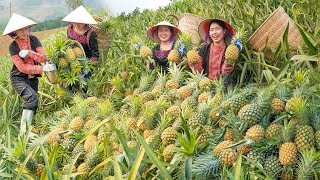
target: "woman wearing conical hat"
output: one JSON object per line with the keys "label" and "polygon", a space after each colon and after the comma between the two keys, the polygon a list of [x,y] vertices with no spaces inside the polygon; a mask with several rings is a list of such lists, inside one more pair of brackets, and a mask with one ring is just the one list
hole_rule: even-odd
{"label": "woman wearing conical hat", "polygon": [[[152,40],[158,43],[157,45],[153,47],[152,51],[153,59],[154,59],[157,66],[161,66],[159,67],[165,72],[167,71],[169,66],[168,57],[169,54],[174,48],[175,43],[180,32],[181,32],[179,28],[178,28],[172,24],[166,21],[163,21],[151,27],[147,32],[147,36]],[[150,63],[149,68],[153,69],[155,65],[151,64]]]}
{"label": "woman wearing conical hat", "polygon": [[80,42],[84,49],[86,57],[90,59],[92,60],[90,61],[96,62],[99,58],[98,44],[97,37],[96,33],[91,29],[90,24],[98,24],[83,6],[79,6],[62,20],[63,21],[69,22],[69,24],[67,34],[68,38]]}
{"label": "woman wearing conical hat", "polygon": [[210,79],[216,78],[220,78],[220,76],[229,76],[232,72],[234,68],[232,64],[228,64],[225,60],[224,56],[226,51],[227,46],[229,45],[232,38],[235,34],[233,27],[228,23],[226,21],[214,18],[210,18],[212,19],[207,19],[203,21],[199,24],[198,29],[199,34],[204,41],[205,42],[202,46],[199,52],[200,59],[198,64],[194,64],[188,63],[190,68],[197,70],[199,72],[203,71],[207,76]]}
{"label": "woman wearing conical hat", "polygon": [[54,64],[47,64],[43,66],[39,63],[45,63],[46,61],[45,51],[40,42],[36,37],[30,34],[30,27],[37,24],[33,21],[28,19],[20,15],[14,13],[8,23],[2,35],[8,35],[13,38],[13,42],[10,45],[9,49],[13,64],[12,68],[10,72],[10,76],[11,82],[16,92],[24,99],[23,110],[20,127],[20,133],[25,133],[27,129],[31,124],[33,116],[38,107],[38,77],[41,77],[42,72],[54,71],[56,68]]}

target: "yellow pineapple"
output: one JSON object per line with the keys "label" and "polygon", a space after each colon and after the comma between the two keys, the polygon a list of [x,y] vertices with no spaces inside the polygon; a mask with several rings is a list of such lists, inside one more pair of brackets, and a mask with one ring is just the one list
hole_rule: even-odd
{"label": "yellow pineapple", "polygon": [[72,48],[67,48],[66,51],[66,58],[70,61],[75,61],[76,60],[76,56]]}
{"label": "yellow pineapple", "polygon": [[179,106],[177,105],[173,105],[169,107],[166,111],[166,115],[167,115],[175,117],[179,117],[181,111]]}
{"label": "yellow pineapple", "polygon": [[130,117],[132,118],[128,118],[126,122],[126,128],[128,131],[132,131],[137,129],[137,123],[138,119],[136,118]]}
{"label": "yellow pineapple", "polygon": [[47,143],[53,145],[59,142],[60,139],[58,134],[54,133],[53,134],[49,134],[47,138]]}
{"label": "yellow pineapple", "polygon": [[279,160],[281,164],[282,165],[287,166],[294,165],[296,163],[297,159],[297,150],[296,145],[292,142],[285,142],[287,143],[282,144],[279,150]]}
{"label": "yellow pineapple", "polygon": [[218,122],[220,119],[220,113],[219,108],[215,107],[213,108],[212,108],[209,114],[209,117],[215,121],[216,122]]}
{"label": "yellow pineapple", "polygon": [[35,175],[39,177],[41,176],[45,166],[42,164],[38,164],[38,165]]}
{"label": "yellow pineapple", "polygon": [[180,55],[178,51],[175,49],[173,49],[173,51],[172,49],[168,55],[168,61],[175,62],[175,63],[179,63],[180,59]]}
{"label": "yellow pineapple", "polygon": [[227,166],[231,166],[236,162],[237,158],[238,155],[237,155],[236,151],[230,148],[227,148],[222,150],[219,156],[219,159],[221,163]]}
{"label": "yellow pineapple", "polygon": [[86,152],[90,152],[88,151],[92,150],[93,147],[96,143],[98,141],[97,136],[93,135],[91,135],[87,136],[87,137],[84,144],[84,149]]}
{"label": "yellow pineapple", "polygon": [[81,177],[86,178],[88,176],[90,169],[90,168],[86,162],[85,162],[81,164],[80,164],[78,168],[77,167],[77,172],[80,173],[81,173]]}
{"label": "yellow pineapple", "polygon": [[65,57],[61,57],[59,60],[59,65],[58,63],[59,68],[64,68],[68,67],[69,63]]}
{"label": "yellow pineapple", "polygon": [[229,140],[230,141],[234,141],[234,136],[231,128],[227,128],[225,134],[224,135],[224,139],[225,141]]}
{"label": "yellow pineapple", "polygon": [[167,145],[175,143],[175,138],[176,140],[177,136],[173,127],[169,127],[165,129],[161,134],[161,139],[163,143],[163,144]]}
{"label": "yellow pineapple", "polygon": [[137,146],[137,142],[133,140],[129,141],[128,140],[127,145],[128,147],[133,149],[134,148]]}
{"label": "yellow pineapple", "polygon": [[265,131],[263,127],[259,125],[253,125],[255,126],[251,126],[246,132],[245,137],[251,139],[256,142],[257,142],[261,141],[264,137],[265,135]]}
{"label": "yellow pineapple", "polygon": [[200,79],[199,86],[200,90],[203,90],[209,88],[211,85],[211,80],[209,78],[205,77],[201,80]]}
{"label": "yellow pineapple", "polygon": [[84,122],[82,118],[83,117],[78,116],[74,118],[70,121],[69,128],[75,131],[79,131],[83,128]]}
{"label": "yellow pineapple", "polygon": [[73,49],[76,59],[78,57],[80,57],[84,56],[83,50],[79,47],[76,47],[74,48]]}
{"label": "yellow pineapple", "polygon": [[272,141],[272,140],[276,140],[280,139],[280,138],[282,134],[283,126],[280,125],[275,123],[270,124],[267,128],[266,133],[266,139]]}
{"label": "yellow pineapple", "polygon": [[211,96],[210,93],[206,92],[202,92],[198,97],[198,101],[199,103],[207,101],[210,97]]}
{"label": "yellow pineapple", "polygon": [[150,144],[155,136],[155,130],[145,130],[144,133],[144,138],[147,144]]}
{"label": "yellow pineapple", "polygon": [[129,75],[129,72],[127,71],[122,71],[121,74],[122,79],[127,79]]}
{"label": "yellow pineapple", "polygon": [[191,96],[192,92],[192,90],[190,86],[186,85],[181,87],[180,87],[177,92],[179,97],[180,97],[181,100],[183,100],[190,96]]}
{"label": "yellow pineapple", "polygon": [[201,131],[197,139],[197,143],[200,144],[201,144],[207,141],[208,139],[212,134],[212,126],[208,125],[204,125],[203,130],[204,131]]}
{"label": "yellow pineapple", "polygon": [[284,111],[285,107],[285,102],[278,98],[273,98],[272,101],[272,106],[271,104],[272,109],[276,112],[280,112]]}
{"label": "yellow pineapple", "polygon": [[247,145],[241,145],[236,148],[236,150],[238,153],[242,153],[244,155],[248,152],[250,151],[250,145],[246,144]]}
{"label": "yellow pineapple", "polygon": [[219,157],[220,153],[229,146],[230,146],[235,142],[231,141],[227,140],[229,141],[223,141],[218,144],[214,147],[213,151],[212,151],[215,156]]}
{"label": "yellow pineapple", "polygon": [[172,159],[174,155],[173,149],[175,146],[175,144],[169,144],[169,145],[164,148],[166,149],[164,149],[162,154],[163,156],[166,160],[166,161],[170,162]]}
{"label": "yellow pineapple", "polygon": [[244,33],[244,31],[239,29],[238,30],[235,35],[232,39],[231,43],[230,44],[226,49],[225,54],[225,58],[228,64],[234,64],[235,61],[239,58],[239,54],[241,50],[242,46],[240,39],[240,38]]}
{"label": "yellow pineapple", "polygon": [[169,69],[169,71],[170,77],[168,81],[166,82],[165,87],[167,90],[172,89],[179,89],[181,81],[182,80],[184,75],[182,71],[182,69],[181,69],[175,64],[173,64]]}
{"label": "yellow pineapple", "polygon": [[152,52],[150,48],[146,46],[141,46],[140,49],[140,56],[144,59],[148,59],[148,57],[152,57]]}
{"label": "yellow pineapple", "polygon": [[199,62],[200,56],[199,56],[197,51],[193,49],[193,50],[188,51],[187,56],[187,61],[192,64],[198,64]]}

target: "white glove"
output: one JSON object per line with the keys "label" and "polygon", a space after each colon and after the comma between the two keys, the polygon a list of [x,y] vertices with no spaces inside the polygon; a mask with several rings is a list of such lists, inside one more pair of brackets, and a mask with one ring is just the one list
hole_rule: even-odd
{"label": "white glove", "polygon": [[28,55],[29,51],[30,50],[22,50],[19,52],[19,56],[22,58],[24,58]]}
{"label": "white glove", "polygon": [[56,65],[54,64],[46,64],[43,66],[43,70],[44,72],[48,72],[56,70]]}

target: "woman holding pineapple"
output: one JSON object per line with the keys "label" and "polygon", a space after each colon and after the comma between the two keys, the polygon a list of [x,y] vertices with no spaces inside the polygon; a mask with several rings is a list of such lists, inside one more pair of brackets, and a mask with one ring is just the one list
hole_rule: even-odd
{"label": "woman holding pineapple", "polygon": [[[168,70],[169,65],[168,58],[172,61],[179,63],[180,61],[180,55],[175,49],[174,51],[175,45],[175,44],[178,34],[181,32],[177,27],[166,21],[163,21],[151,27],[147,32],[147,36],[152,40],[159,43],[152,49],[152,57],[155,61],[156,65],[159,65],[162,71],[167,72]],[[150,64],[148,68],[153,69],[154,68],[154,64]]]}
{"label": "woman holding pineapple", "polygon": [[[220,78],[220,76],[224,76],[225,79],[231,74],[234,68],[232,60],[230,64],[229,57],[227,62],[226,58],[227,54],[231,49],[227,50],[228,45],[229,45],[232,38],[235,34],[235,32],[233,28],[230,24],[225,21],[218,19],[214,18],[212,19],[207,19],[203,21],[199,24],[198,31],[199,29],[199,34],[204,41],[204,43],[198,53],[198,61],[188,61],[189,67],[199,72],[203,71],[204,75],[205,73],[209,79]],[[236,51],[236,56],[238,56],[239,51],[236,46],[237,53]],[[225,82],[228,84],[231,82]]]}
{"label": "woman holding pineapple", "polygon": [[98,24],[83,6],[79,6],[78,8],[73,11],[62,20],[63,21],[69,22],[67,33],[68,38],[80,42],[85,52],[86,57],[90,59],[92,62],[96,62],[99,58],[98,44],[97,37],[96,33],[91,29],[90,24]]}
{"label": "woman holding pineapple", "polygon": [[38,106],[38,77],[41,77],[42,72],[47,72],[56,70],[55,64],[47,64],[41,67],[40,63],[45,63],[46,61],[45,51],[37,37],[30,35],[30,27],[36,25],[36,23],[24,17],[17,14],[13,14],[6,27],[2,35],[8,35],[14,39],[14,40],[10,45],[9,49],[13,64],[10,74],[11,82],[16,92],[24,99],[23,110],[20,127],[20,133],[22,134],[26,133],[27,129],[31,124],[33,116]]}

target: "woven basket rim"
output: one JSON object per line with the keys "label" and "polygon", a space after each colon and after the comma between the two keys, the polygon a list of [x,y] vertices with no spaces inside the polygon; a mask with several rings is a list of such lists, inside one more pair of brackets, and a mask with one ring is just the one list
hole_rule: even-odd
{"label": "woven basket rim", "polygon": [[[256,36],[256,34],[265,28],[264,26],[272,17],[273,19],[273,17],[278,11],[283,10],[285,12],[282,6],[280,6],[270,15],[269,16],[259,27],[250,37],[247,41],[247,43],[251,44],[248,42],[250,42],[252,38]],[[286,26],[287,26],[287,23],[282,24]],[[290,17],[287,19],[288,21],[289,22]],[[265,33],[262,34],[265,34],[268,32],[266,30]]]}
{"label": "woven basket rim", "polygon": [[183,15],[187,15],[196,17],[200,19],[204,19],[203,20],[205,19],[197,15],[190,13],[182,13],[181,15],[180,13],[179,20],[180,20]]}

